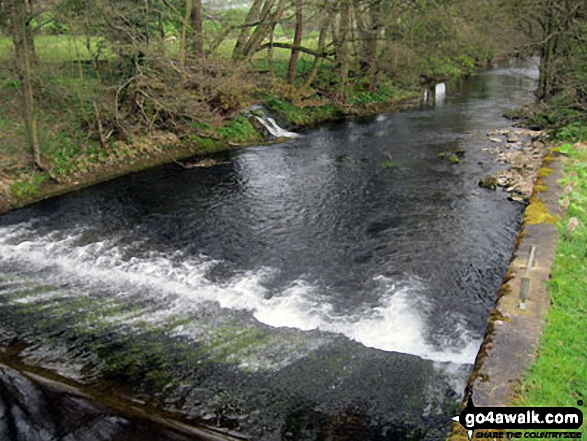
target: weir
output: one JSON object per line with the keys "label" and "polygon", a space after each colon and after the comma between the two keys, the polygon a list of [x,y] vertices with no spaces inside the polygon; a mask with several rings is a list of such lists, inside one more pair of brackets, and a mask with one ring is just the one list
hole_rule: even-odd
{"label": "weir", "polygon": [[[303,440],[346,435],[365,440],[442,439],[448,431],[484,332],[486,320],[507,266],[520,221],[521,207],[503,193],[477,188],[478,179],[499,169],[487,152],[486,131],[505,126],[504,110],[532,101],[535,65],[491,71],[448,87],[442,106],[430,106],[381,118],[358,120],[310,131],[286,144],[250,148],[231,153],[223,163],[210,167],[185,169],[172,164],[122,178],[0,216],[0,345],[20,362],[44,367],[83,384],[118,385],[115,390],[160,410],[179,414],[184,420],[264,440]],[[450,163],[439,154],[464,150],[460,164]],[[267,117],[264,123],[277,130]]]}

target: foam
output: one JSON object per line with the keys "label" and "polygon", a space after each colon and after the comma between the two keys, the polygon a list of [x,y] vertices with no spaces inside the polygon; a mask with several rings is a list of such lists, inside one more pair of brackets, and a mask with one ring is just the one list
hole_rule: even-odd
{"label": "foam", "polygon": [[[359,308],[352,312],[337,312],[329,299],[322,294],[320,287],[303,280],[296,280],[279,292],[270,292],[267,286],[276,272],[273,268],[263,268],[241,273],[222,283],[214,283],[206,277],[218,262],[205,256],[187,256],[182,253],[138,252],[140,246],[135,244],[137,249],[134,257],[127,258],[133,251],[133,244],[120,245],[116,240],[106,240],[80,246],[80,232],[71,232],[59,239],[57,234],[33,238],[25,227],[21,229],[23,240],[18,243],[18,233],[14,227],[0,227],[0,261],[10,261],[27,270],[45,270],[50,283],[106,288],[109,293],[114,285],[118,297],[133,296],[150,297],[159,307],[154,311],[145,311],[151,321],[164,322],[171,317],[195,311],[205,303],[214,303],[225,309],[248,311],[260,322],[273,327],[297,328],[304,331],[317,330],[341,334],[366,346],[382,350],[411,354],[427,359],[442,362],[473,363],[481,340],[470,337],[458,317],[454,318],[455,332],[461,335],[460,343],[448,342],[441,350],[429,342],[427,337],[431,331],[427,322],[430,306],[426,302],[424,284],[416,278],[397,280],[381,276],[373,278],[379,286],[379,300],[374,306]],[[118,317],[114,320],[127,319],[130,323],[146,317]]]}

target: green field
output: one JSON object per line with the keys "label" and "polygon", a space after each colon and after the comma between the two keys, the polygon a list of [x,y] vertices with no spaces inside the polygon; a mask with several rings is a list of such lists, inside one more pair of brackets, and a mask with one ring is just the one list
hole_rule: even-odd
{"label": "green field", "polygon": [[[35,37],[35,50],[41,62],[66,62],[79,59],[84,60],[90,59],[86,46],[86,37],[80,36],[76,37],[65,35],[40,35]],[[0,36],[0,59],[6,59],[12,57],[14,53],[12,39],[4,36]],[[103,39],[96,37],[90,37],[92,50],[97,52],[98,48],[98,43]]]}

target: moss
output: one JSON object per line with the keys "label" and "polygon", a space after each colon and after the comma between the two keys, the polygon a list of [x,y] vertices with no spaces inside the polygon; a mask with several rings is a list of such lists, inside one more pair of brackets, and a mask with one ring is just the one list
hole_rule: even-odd
{"label": "moss", "polygon": [[399,162],[391,160],[387,160],[379,164],[380,167],[385,168],[394,168],[399,166],[400,164]]}
{"label": "moss", "polygon": [[527,224],[533,224],[548,223],[555,224],[559,219],[559,217],[550,213],[547,209],[543,201],[538,198],[534,196],[530,200],[530,205],[526,209],[524,216],[524,222]]}
{"label": "moss", "polygon": [[451,154],[448,159],[450,163],[456,164],[460,163],[460,160],[458,155],[456,154]]}
{"label": "moss", "polygon": [[540,178],[538,178],[535,183],[534,186],[533,190],[534,194],[547,191],[548,190],[548,186],[545,184],[544,179]]}
{"label": "moss", "polygon": [[[553,173],[553,169],[546,167],[542,167],[539,171],[537,176],[540,178],[544,178],[548,176],[552,173]],[[546,161],[546,158],[545,159]]]}

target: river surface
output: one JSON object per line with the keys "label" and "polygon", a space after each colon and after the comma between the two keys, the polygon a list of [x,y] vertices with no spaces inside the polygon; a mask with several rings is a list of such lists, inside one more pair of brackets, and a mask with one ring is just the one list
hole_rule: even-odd
{"label": "river surface", "polygon": [[[508,109],[531,102],[538,70],[534,64],[516,64],[446,86],[446,94],[419,109],[323,127],[285,144],[248,148],[219,157],[221,163],[212,167],[184,169],[172,164],[125,177],[0,216],[0,341],[5,347],[23,341],[28,345],[19,355],[28,363],[44,366],[83,383],[112,386],[155,407],[179,412],[192,420],[265,440],[437,440],[446,435],[485,330],[485,324],[510,258],[523,206],[508,200],[505,192],[478,189],[478,179],[498,169],[491,158],[486,131],[509,126],[501,114]],[[465,155],[457,165],[438,155],[463,150]]]}

